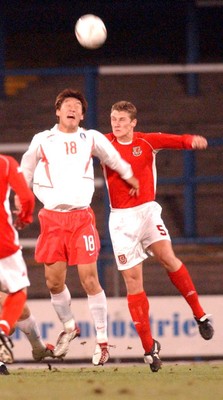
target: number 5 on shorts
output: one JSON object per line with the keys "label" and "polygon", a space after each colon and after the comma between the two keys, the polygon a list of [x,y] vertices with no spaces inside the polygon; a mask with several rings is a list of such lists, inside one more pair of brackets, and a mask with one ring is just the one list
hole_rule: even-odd
{"label": "number 5 on shorts", "polygon": [[166,236],[167,234],[165,230],[162,225],[157,225],[157,228],[162,236]]}

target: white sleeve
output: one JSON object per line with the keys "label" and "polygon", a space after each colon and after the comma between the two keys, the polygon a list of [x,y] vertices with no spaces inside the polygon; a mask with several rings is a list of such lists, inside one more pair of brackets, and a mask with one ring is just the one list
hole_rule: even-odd
{"label": "white sleeve", "polygon": [[98,157],[101,161],[112,169],[118,172],[121,177],[125,180],[130,178],[133,176],[133,172],[130,164],[126,162],[126,161],[122,159],[119,153],[105,136],[101,133],[97,131],[93,130],[94,140],[94,144],[93,155]]}
{"label": "white sleeve", "polygon": [[21,161],[21,167],[27,183],[31,188],[33,182],[33,178],[34,172],[40,157],[38,156],[39,142],[39,138],[38,134],[33,137],[28,149],[23,155]]}

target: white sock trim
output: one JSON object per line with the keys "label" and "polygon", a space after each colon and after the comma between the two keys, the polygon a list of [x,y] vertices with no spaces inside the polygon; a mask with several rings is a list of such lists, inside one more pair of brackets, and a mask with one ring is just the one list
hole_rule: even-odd
{"label": "white sock trim", "polygon": [[10,331],[10,327],[9,323],[5,320],[0,320],[0,324],[6,326]]}

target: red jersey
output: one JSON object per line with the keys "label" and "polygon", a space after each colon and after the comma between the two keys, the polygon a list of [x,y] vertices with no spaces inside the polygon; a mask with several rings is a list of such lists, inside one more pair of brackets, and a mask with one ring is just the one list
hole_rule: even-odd
{"label": "red jersey", "polygon": [[27,185],[24,177],[17,162],[14,158],[0,154],[0,258],[5,258],[15,253],[20,248],[18,238],[18,234],[13,224],[9,201],[10,189],[12,188],[18,196],[21,204],[22,210],[19,216],[20,220],[26,223],[32,222],[32,215],[34,207],[34,196],[31,190]]}
{"label": "red jersey", "polygon": [[106,166],[103,167],[105,177],[110,199],[110,204],[112,208],[129,208],[137,206],[147,202],[154,201],[156,194],[156,189],[157,175],[155,162],[157,152],[162,149],[176,149],[180,150],[185,149],[192,149],[192,140],[193,136],[187,134],[181,135],[162,133],[148,133],[134,132],[132,142],[127,144],[118,142],[115,136],[111,133],[105,135],[108,139],[118,151],[123,159],[127,161],[131,165],[134,175],[139,181],[139,197],[129,195],[130,186],[120,178],[120,176],[113,170]]}

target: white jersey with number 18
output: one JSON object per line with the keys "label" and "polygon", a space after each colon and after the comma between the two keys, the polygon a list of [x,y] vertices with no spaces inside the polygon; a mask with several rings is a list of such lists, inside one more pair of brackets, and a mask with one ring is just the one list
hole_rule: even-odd
{"label": "white jersey with number 18", "polygon": [[94,191],[94,176],[92,156],[97,156],[100,160],[111,168],[117,171],[123,179],[128,179],[133,175],[131,167],[127,162],[123,160],[117,151],[107,139],[99,132],[95,130],[85,130],[79,127],[76,133],[64,133],[58,130],[58,126],[56,124],[51,130],[47,130],[39,133],[34,136],[27,151],[22,158],[21,166],[26,179],[30,187],[33,183],[33,189],[36,196],[44,205],[45,209],[55,209],[59,211],[82,207],[86,207],[90,205]]}

